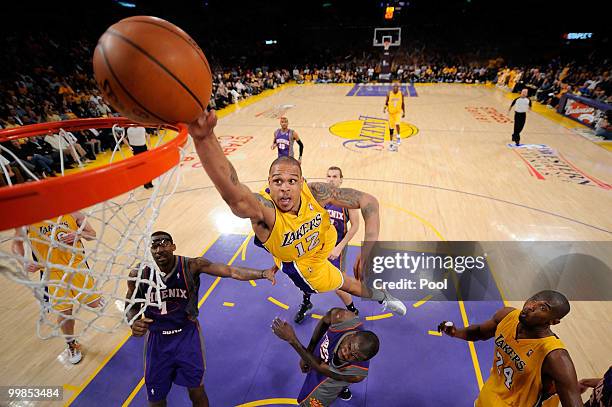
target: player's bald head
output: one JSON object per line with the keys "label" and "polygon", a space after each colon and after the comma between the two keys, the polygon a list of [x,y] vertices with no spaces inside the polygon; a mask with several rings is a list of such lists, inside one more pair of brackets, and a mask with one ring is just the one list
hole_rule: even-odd
{"label": "player's bald head", "polygon": [[372,358],[378,353],[380,344],[377,335],[370,331],[360,331],[355,334],[359,341],[359,348],[360,352],[366,357],[366,360],[370,360]]}
{"label": "player's bald head", "polygon": [[302,175],[301,165],[299,161],[292,157],[286,156],[281,156],[274,160],[271,165],[269,169],[269,176],[273,175],[273,171],[276,167],[284,165],[295,166],[297,169],[300,176]]}
{"label": "player's bald head", "polygon": [[570,305],[568,299],[561,293],[556,291],[550,290],[545,290],[538,293],[531,297],[531,300],[538,301],[544,301],[550,305],[552,311],[556,318],[561,319],[565,316],[570,312]]}

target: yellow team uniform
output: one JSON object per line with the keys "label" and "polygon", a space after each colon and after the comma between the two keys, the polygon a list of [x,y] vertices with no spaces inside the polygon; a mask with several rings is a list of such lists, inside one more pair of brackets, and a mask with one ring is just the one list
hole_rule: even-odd
{"label": "yellow team uniform", "polygon": [[[335,246],[337,238],[337,231],[332,225],[327,211],[314,198],[305,181],[304,180],[300,197],[301,202],[299,211],[297,215],[282,212],[275,206],[276,216],[273,228],[267,241],[262,244],[274,257],[280,269],[291,278],[297,287],[308,293],[318,293],[336,290],[343,285],[344,279],[341,271],[328,261],[329,254]],[[266,191],[261,191],[261,195],[272,202],[272,199]]]}
{"label": "yellow team uniform", "polygon": [[389,115],[389,128],[395,129],[397,125],[400,125],[401,118],[403,110],[402,108],[403,98],[401,91],[396,92],[390,91],[387,98],[389,98],[387,107]]}
{"label": "yellow team uniform", "polygon": [[90,274],[84,258],[84,249],[80,240],[76,243],[74,251],[54,246],[50,242],[56,242],[65,234],[77,231],[79,227],[75,218],[71,215],[62,215],[55,222],[45,221],[33,224],[27,227],[28,238],[37,261],[43,264],[47,263],[67,266],[72,269],[78,269],[83,271],[66,271],[58,268],[48,267],[48,287],[53,306],[57,311],[64,311],[72,308],[71,299],[76,299],[82,303],[89,304],[100,298],[98,294],[88,294],[80,291],[81,288],[90,289],[94,286],[94,279]]}
{"label": "yellow team uniform", "polygon": [[513,310],[499,324],[495,333],[495,350],[493,364],[489,377],[482,389],[475,403],[475,407],[532,407],[539,406],[542,401],[543,391],[541,372],[543,361],[550,352],[559,349],[565,349],[563,342],[555,336],[537,339],[515,339],[520,310]]}

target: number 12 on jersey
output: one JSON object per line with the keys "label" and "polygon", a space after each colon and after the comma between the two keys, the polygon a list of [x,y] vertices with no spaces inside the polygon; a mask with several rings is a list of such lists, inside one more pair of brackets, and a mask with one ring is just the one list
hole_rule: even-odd
{"label": "number 12 on jersey", "polygon": [[[309,242],[308,248],[307,250],[309,251],[315,248],[319,242],[318,236],[319,232],[317,231],[306,237],[306,242]],[[298,257],[300,257],[305,254],[305,251],[303,246],[303,242],[299,242],[299,243],[295,245],[295,247],[298,253]]]}

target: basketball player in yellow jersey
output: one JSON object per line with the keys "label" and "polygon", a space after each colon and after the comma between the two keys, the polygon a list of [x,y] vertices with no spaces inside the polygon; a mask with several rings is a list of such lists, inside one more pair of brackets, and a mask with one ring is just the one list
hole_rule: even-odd
{"label": "basketball player in yellow jersey", "polygon": [[[72,306],[74,299],[92,308],[100,307],[100,296],[96,294],[88,294],[79,290],[80,288],[91,290],[94,284],[94,279],[89,273],[85,258],[85,252],[81,239],[92,240],[96,237],[96,233],[81,212],[76,212],[61,216],[54,220],[39,222],[16,230],[16,235],[23,240],[14,239],[12,249],[14,253],[23,257],[25,253],[24,242],[25,238],[32,249],[35,263],[30,263],[26,266],[27,272],[35,272],[42,269],[48,273],[48,279],[47,284],[53,308],[58,312],[58,324],[66,340],[69,354],[68,360],[73,364],[78,363],[82,358],[80,346],[74,337],[74,328],[75,320],[69,317],[72,313]],[[45,263],[65,266],[76,271],[66,271],[58,268],[44,267]]]}
{"label": "basketball player in yellow jersey", "polygon": [[404,315],[406,311],[405,305],[384,291],[366,288],[355,278],[344,274],[327,260],[336,243],[337,235],[324,206],[329,203],[348,209],[360,209],[365,222],[365,241],[378,241],[380,224],[378,200],[372,195],[349,188],[337,188],[327,183],[306,183],[302,176],[300,163],[292,157],[278,157],[269,168],[269,193],[253,194],[246,185],[240,183],[236,171],[223,152],[213,130],[217,122],[215,112],[205,112],[189,126],[189,132],[193,139],[199,157],[204,168],[222,197],[236,216],[250,219],[256,239],[278,260],[277,265],[303,292],[320,293],[339,289],[359,297],[375,299],[397,314]]}
{"label": "basketball player in yellow jersey", "polygon": [[[401,118],[405,117],[405,108],[403,95],[399,88],[399,83],[395,82],[393,84],[392,91],[388,92],[383,112],[388,112],[389,116],[390,144],[389,150],[394,151],[397,149],[397,145],[401,144],[400,127]],[[393,144],[393,138],[394,130],[397,130],[397,144]]]}
{"label": "basketball player in yellow jersey", "polygon": [[475,403],[475,407],[532,407],[541,406],[542,402],[556,391],[563,407],[583,407],[575,368],[569,354],[561,340],[550,330],[550,326],[557,324],[570,310],[570,304],[564,295],[555,291],[542,291],[527,300],[521,311],[507,306],[497,311],[491,320],[459,329],[444,320],[437,329],[450,336],[469,341],[486,340],[494,338],[495,346],[493,362],[489,377],[482,389]]}

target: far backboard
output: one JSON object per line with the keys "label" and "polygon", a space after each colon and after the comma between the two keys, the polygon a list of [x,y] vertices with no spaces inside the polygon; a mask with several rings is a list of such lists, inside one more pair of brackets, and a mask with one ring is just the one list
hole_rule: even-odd
{"label": "far backboard", "polygon": [[401,27],[395,27],[393,28],[374,28],[373,46],[383,47],[385,40],[389,41],[391,46],[400,46],[401,42]]}

